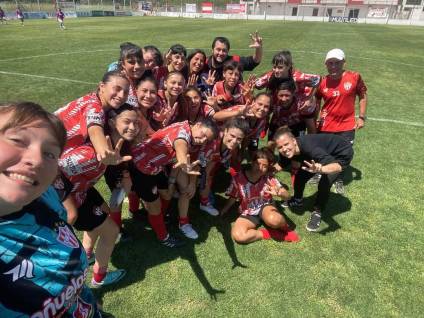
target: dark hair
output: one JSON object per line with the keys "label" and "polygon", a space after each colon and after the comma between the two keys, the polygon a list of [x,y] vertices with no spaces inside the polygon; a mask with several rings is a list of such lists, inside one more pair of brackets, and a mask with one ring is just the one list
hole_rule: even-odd
{"label": "dark hair", "polygon": [[281,137],[281,136],[286,135],[292,138],[295,138],[293,134],[289,128],[285,126],[281,126],[283,127],[278,128],[275,133],[273,139],[275,141]]}
{"label": "dark hair", "polygon": [[219,130],[215,122],[212,120],[208,118],[205,118],[198,121],[198,123],[199,123],[203,126],[211,130],[213,134],[213,137],[214,139],[218,137],[219,133]]}
{"label": "dark hair", "polygon": [[116,109],[112,109],[107,112],[107,118],[110,119],[117,117],[119,115],[125,111],[134,111],[138,112],[138,109],[135,107],[127,103],[125,103]]}
{"label": "dark hair", "polygon": [[226,121],[223,127],[224,129],[228,129],[235,128],[241,130],[245,136],[247,135],[250,129],[248,122],[243,118],[241,117],[235,117],[230,120]]}
{"label": "dark hair", "polygon": [[233,60],[228,60],[230,61],[226,61],[223,66],[223,72],[227,71],[228,70],[238,70],[241,74],[243,71],[242,65],[238,62]]}
{"label": "dark hair", "polygon": [[273,153],[269,148],[265,147],[264,147],[255,151],[252,156],[252,163],[256,161],[258,159],[267,159],[269,163],[269,168],[273,167],[272,166],[275,162],[275,157]]}
{"label": "dark hair", "polygon": [[289,78],[280,83],[276,90],[277,91],[284,90],[288,90],[293,93],[296,91],[296,85],[295,81],[291,78]]}
{"label": "dark hair", "polygon": [[0,128],[0,132],[4,132],[9,129],[28,125],[39,120],[48,125],[54,137],[57,141],[61,151],[62,152],[65,146],[67,139],[66,131],[63,124],[59,118],[43,109],[41,105],[31,102],[22,101],[24,102],[15,102],[0,104],[0,115],[6,114],[12,112],[12,116],[6,125]]}
{"label": "dark hair", "polygon": [[[288,78],[291,79],[293,78],[293,64],[291,52],[287,50],[282,50],[274,55],[272,61],[273,66],[283,65],[288,66],[290,67],[288,73]],[[287,80],[287,78],[276,78],[273,73],[270,79],[267,90],[270,92],[274,92],[276,91],[278,87],[282,82]]]}
{"label": "dark hair", "polygon": [[291,52],[287,50],[282,50],[274,55],[272,59],[272,62],[273,66],[281,65],[282,64],[283,65],[292,67],[293,64]]}
{"label": "dark hair", "polygon": [[153,58],[157,66],[162,66],[164,62],[163,58],[161,53],[157,47],[152,45],[147,45],[143,47],[144,52],[150,52],[153,54]]}
{"label": "dark hair", "polygon": [[132,43],[128,42],[125,42],[120,45],[120,50],[119,67],[121,68],[124,61],[125,60],[132,58],[136,58],[138,60],[143,61],[142,49],[138,46]]}
{"label": "dark hair", "polygon": [[187,52],[184,46],[180,44],[173,44],[168,51],[171,55],[176,54],[181,54],[185,57],[187,57]]}
{"label": "dark hair", "polygon": [[259,92],[254,98],[255,100],[260,97],[263,96],[265,96],[269,98],[271,102],[272,100],[272,98],[270,94],[266,92]]}
{"label": "dark hair", "polygon": [[219,37],[215,37],[212,43],[212,49],[214,49],[216,42],[220,42],[224,44],[225,44],[225,47],[226,45],[228,52],[230,49],[230,43],[228,39],[228,38],[220,36]]}
{"label": "dark hair", "polygon": [[[189,66],[189,64],[192,58],[197,54],[202,54],[204,58],[206,64],[206,61],[207,57],[205,52],[203,50],[199,49],[195,49],[188,55],[187,60],[188,68]],[[201,69],[200,73],[202,71]]]}
{"label": "dark hair", "polygon": [[105,83],[107,83],[111,81],[113,77],[119,77],[124,79],[127,81],[128,81],[127,77],[119,70],[112,70],[114,71],[109,71],[104,74],[102,78],[102,82]]}
{"label": "dark hair", "polygon": [[157,90],[158,88],[158,84],[155,78],[149,76],[144,78],[143,78],[138,82],[137,87],[138,88],[142,83],[146,82],[150,82],[154,84]]}

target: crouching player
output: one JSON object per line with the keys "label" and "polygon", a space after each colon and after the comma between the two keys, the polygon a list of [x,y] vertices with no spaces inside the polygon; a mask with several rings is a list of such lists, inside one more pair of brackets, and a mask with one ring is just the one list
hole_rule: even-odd
{"label": "crouching player", "polygon": [[[232,237],[238,243],[250,243],[259,240],[272,238],[279,241],[297,242],[300,239],[295,231],[290,230],[283,215],[279,213],[273,202],[272,196],[278,196],[284,199],[289,199],[289,194],[276,178],[272,176],[271,171],[274,161],[274,155],[267,148],[263,148],[256,151],[252,158],[252,163],[249,169],[241,171],[233,177],[232,182],[226,193],[230,198],[221,213],[226,213],[236,200],[240,201],[239,211],[241,215],[237,219],[232,229]],[[256,229],[263,221],[267,228]]]}
{"label": "crouching player", "polygon": [[[180,229],[188,238],[197,238],[197,234],[191,226],[187,215],[188,211],[187,199],[191,198],[194,194],[192,184],[194,180],[188,182],[184,175],[196,175],[200,173],[193,170],[194,164],[190,164],[188,154],[198,152],[197,148],[217,137],[217,128],[213,122],[205,119],[191,126],[187,121],[176,123],[157,131],[146,141],[132,148],[134,167],[130,167],[130,172],[133,188],[138,196],[142,199],[148,212],[148,219],[160,242],[167,247],[179,247],[183,243],[170,235],[165,227],[164,218],[164,213],[170,198],[169,183],[178,183],[181,195],[179,199]],[[180,170],[181,180],[168,180],[167,168],[172,165]]]}

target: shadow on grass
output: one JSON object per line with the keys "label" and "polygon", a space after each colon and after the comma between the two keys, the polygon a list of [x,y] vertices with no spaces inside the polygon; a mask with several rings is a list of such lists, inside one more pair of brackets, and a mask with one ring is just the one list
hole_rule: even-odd
{"label": "shadow on grass", "polygon": [[[350,211],[352,205],[350,200],[346,197],[339,194],[337,194],[330,192],[329,199],[327,205],[322,215],[322,221],[326,223],[327,227],[317,232],[322,235],[326,235],[328,233],[335,232],[341,228],[340,224],[336,220],[335,222],[334,216]],[[304,198],[303,207],[299,208],[294,208],[290,210],[297,215],[305,215],[307,211],[312,211],[316,198],[316,194]]]}
{"label": "shadow on grass", "polygon": [[354,181],[357,181],[362,179],[362,172],[358,169],[352,166],[348,166],[343,173],[343,181],[344,185],[347,185]]}

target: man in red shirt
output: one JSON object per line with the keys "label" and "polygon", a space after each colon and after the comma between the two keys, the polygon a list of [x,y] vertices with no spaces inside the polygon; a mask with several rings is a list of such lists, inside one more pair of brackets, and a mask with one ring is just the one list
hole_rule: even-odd
{"label": "man in red shirt", "polygon": [[[325,64],[329,74],[323,77],[316,94],[318,106],[323,99],[323,105],[321,109],[318,124],[318,131],[321,133],[330,133],[340,135],[353,144],[355,135],[355,131],[364,127],[366,119],[367,89],[359,73],[352,71],[344,70],[345,60],[345,53],[340,49],[332,49],[326,55]],[[336,192],[342,194],[344,193],[343,182],[341,178],[335,182]],[[359,116],[355,119],[355,107],[356,97],[359,97]]]}

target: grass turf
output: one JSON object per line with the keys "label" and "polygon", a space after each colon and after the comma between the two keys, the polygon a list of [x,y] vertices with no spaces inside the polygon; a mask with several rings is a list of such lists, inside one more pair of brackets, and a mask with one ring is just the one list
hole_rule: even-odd
{"label": "grass turf", "polygon": [[[277,50],[288,48],[292,51],[296,67],[304,71],[325,74],[323,60],[326,52],[335,46],[344,49],[347,56],[347,68],[361,72],[369,90],[368,120],[365,128],[357,133],[354,162],[346,177],[347,195],[343,197],[332,193],[323,223],[324,231],[320,234],[308,234],[305,228],[316,187],[308,186],[305,209],[284,212],[296,226],[303,240],[297,244],[283,244],[272,241],[263,241],[245,246],[235,245],[230,237],[232,215],[222,218],[212,218],[197,210],[197,201],[192,203],[191,212],[194,227],[199,230],[200,238],[183,249],[173,250],[159,246],[152,233],[125,215],[125,226],[134,238],[134,242],[117,244],[110,267],[124,268],[129,272],[120,284],[95,292],[103,300],[105,310],[119,317],[256,317],[260,316],[281,317],[337,316],[342,317],[419,317],[424,310],[423,296],[424,260],[421,245],[424,240],[422,215],[424,166],[423,162],[424,110],[422,106],[424,28],[345,24],[211,20],[132,17],[115,18],[66,19],[66,31],[60,31],[55,20],[28,20],[23,28],[16,22],[0,26],[0,100],[29,100],[38,102],[52,110],[94,89],[109,63],[118,58],[120,42],[131,41],[141,45],[154,44],[164,50],[177,41],[189,48],[204,48],[208,52],[213,37],[221,34],[230,38],[233,53],[244,55],[252,53],[248,48],[248,34],[257,29],[264,38],[264,61],[254,72],[259,74],[269,69],[272,56]],[[418,125],[376,121],[372,118],[395,120]],[[107,198],[108,193],[103,182],[98,185]],[[280,176],[288,183],[287,173]]]}

